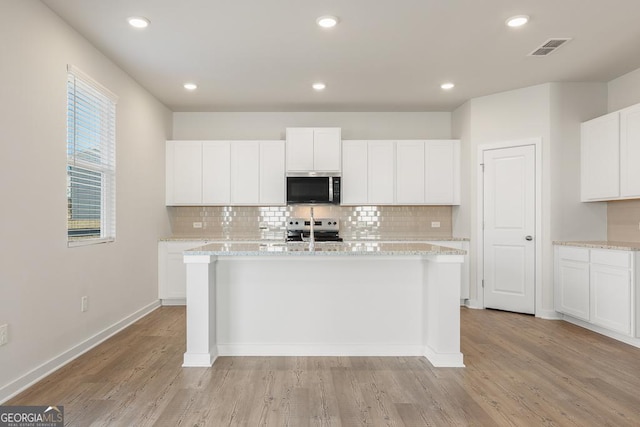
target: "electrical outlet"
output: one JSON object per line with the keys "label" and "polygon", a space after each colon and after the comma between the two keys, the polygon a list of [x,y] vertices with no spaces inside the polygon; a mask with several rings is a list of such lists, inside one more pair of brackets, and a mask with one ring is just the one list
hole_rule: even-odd
{"label": "electrical outlet", "polygon": [[88,296],[85,296],[81,297],[81,312],[85,312],[88,311]]}
{"label": "electrical outlet", "polygon": [[440,222],[438,221],[432,221],[431,224],[431,228],[440,228]]}
{"label": "electrical outlet", "polygon": [[201,228],[203,227],[203,223],[201,222],[193,222],[193,228]]}
{"label": "electrical outlet", "polygon": [[4,325],[0,325],[0,346],[7,344],[9,340],[8,333],[8,324],[2,324]]}

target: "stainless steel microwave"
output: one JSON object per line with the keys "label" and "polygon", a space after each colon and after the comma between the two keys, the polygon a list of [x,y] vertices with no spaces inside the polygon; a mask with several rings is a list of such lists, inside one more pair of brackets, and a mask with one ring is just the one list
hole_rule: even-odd
{"label": "stainless steel microwave", "polygon": [[333,204],[340,205],[341,183],[341,178],[336,176],[312,176],[307,175],[303,176],[287,176],[287,204]]}

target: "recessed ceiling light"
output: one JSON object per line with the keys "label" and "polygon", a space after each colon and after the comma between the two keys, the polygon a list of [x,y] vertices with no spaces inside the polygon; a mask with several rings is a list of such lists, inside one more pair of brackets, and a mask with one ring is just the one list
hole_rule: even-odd
{"label": "recessed ceiling light", "polygon": [[325,89],[326,88],[326,84],[321,82],[317,82],[312,85],[313,89],[317,91],[321,91]]}
{"label": "recessed ceiling light", "polygon": [[192,91],[196,89],[197,89],[198,86],[194,83],[186,83],[182,86],[187,90]]}
{"label": "recessed ceiling light", "polygon": [[324,28],[331,28],[335,26],[336,26],[339,21],[337,17],[328,15],[326,15],[318,18],[316,21],[318,25]]}
{"label": "recessed ceiling light", "polygon": [[529,20],[529,16],[525,15],[519,15],[511,17],[506,21],[506,25],[510,27],[519,27],[525,25]]}
{"label": "recessed ceiling light", "polygon": [[455,84],[450,82],[445,83],[441,84],[441,88],[444,90],[449,90],[455,87]]}
{"label": "recessed ceiling light", "polygon": [[129,17],[127,20],[130,25],[136,28],[141,28],[139,29],[145,28],[150,24],[149,20],[143,17]]}

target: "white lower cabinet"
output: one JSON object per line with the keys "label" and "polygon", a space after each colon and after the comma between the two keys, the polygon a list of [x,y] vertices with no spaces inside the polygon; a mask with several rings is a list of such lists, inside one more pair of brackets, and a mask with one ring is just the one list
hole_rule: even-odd
{"label": "white lower cabinet", "polygon": [[590,321],[590,286],[589,249],[582,248],[566,247],[560,247],[556,248],[556,274],[555,299],[556,311],[587,321]]}
{"label": "white lower cabinet", "polygon": [[186,304],[186,267],[183,260],[183,251],[206,244],[207,242],[202,240],[188,241],[167,241],[159,242],[158,247],[158,296],[161,301],[162,305],[182,305]]}
{"label": "white lower cabinet", "polygon": [[636,292],[635,268],[637,252],[617,250],[594,249],[565,246],[557,246],[555,250],[555,307],[556,311],[624,335],[631,336],[637,335],[640,330],[635,325],[638,307],[634,300]]}
{"label": "white lower cabinet", "polygon": [[[632,270],[630,266],[630,254],[621,252],[591,250],[590,276],[591,306],[591,323],[628,335],[632,333]],[[601,260],[601,255],[605,255],[605,259]]]}

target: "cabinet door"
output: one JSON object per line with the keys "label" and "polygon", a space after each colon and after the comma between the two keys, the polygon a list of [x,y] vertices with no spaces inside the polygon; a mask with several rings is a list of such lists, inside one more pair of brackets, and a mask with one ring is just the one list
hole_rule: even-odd
{"label": "cabinet door", "polygon": [[396,144],[396,204],[423,204],[425,199],[425,164],[424,141],[398,141]]}
{"label": "cabinet door", "polygon": [[179,242],[159,242],[158,249],[158,289],[159,299],[163,300],[163,304],[183,304],[186,297],[186,268],[183,258],[183,251],[206,244],[206,241],[181,241]]}
{"label": "cabinet door", "polygon": [[310,171],[314,170],[314,128],[286,128],[286,170],[294,172]]}
{"label": "cabinet door", "polygon": [[[588,261],[589,255],[588,249],[576,248],[567,248],[559,247],[557,251],[555,281],[555,307],[556,311],[587,321],[590,321],[590,270]],[[564,255],[572,254],[573,251],[577,251],[580,255],[584,255],[585,261],[580,261],[576,259],[567,259],[573,257]]]}
{"label": "cabinet door", "polygon": [[202,148],[202,165],[203,173],[202,184],[203,188],[202,193],[203,203],[209,205],[226,205],[230,204],[231,200],[230,181],[231,183],[231,150],[229,141],[204,141]]}
{"label": "cabinet door", "polygon": [[341,204],[346,205],[368,204],[368,148],[367,141],[343,141],[342,148],[342,169],[341,192]]}
{"label": "cabinet door", "polygon": [[231,200],[232,204],[243,205],[259,205],[259,177],[260,149],[258,141],[233,141],[231,144]]}
{"label": "cabinet door", "polygon": [[368,204],[394,204],[395,178],[395,145],[394,141],[370,141],[368,144]]}
{"label": "cabinet door", "polygon": [[313,163],[313,170],[317,171],[334,172],[339,172],[341,165],[341,128],[314,128]]}
{"label": "cabinet door", "polygon": [[631,332],[631,273],[629,269],[596,264],[592,264],[590,277],[591,281],[591,319],[592,323],[623,334],[629,335]]}
{"label": "cabinet door", "polygon": [[459,176],[459,141],[445,140],[447,141],[438,141],[434,140],[425,142],[425,204],[443,204],[448,205],[459,204],[459,187],[460,183]]}
{"label": "cabinet door", "polygon": [[621,178],[620,189],[622,197],[640,197],[640,104],[620,111],[620,142]]}
{"label": "cabinet door", "polygon": [[620,197],[620,124],[619,113],[615,112],[581,124],[581,195],[582,201],[614,199]]}
{"label": "cabinet door", "polygon": [[202,143],[199,141],[167,141],[166,150],[166,205],[189,205],[202,203]]}
{"label": "cabinet door", "polygon": [[285,170],[285,145],[284,141],[260,141],[259,182],[259,199],[261,205],[286,205]]}

